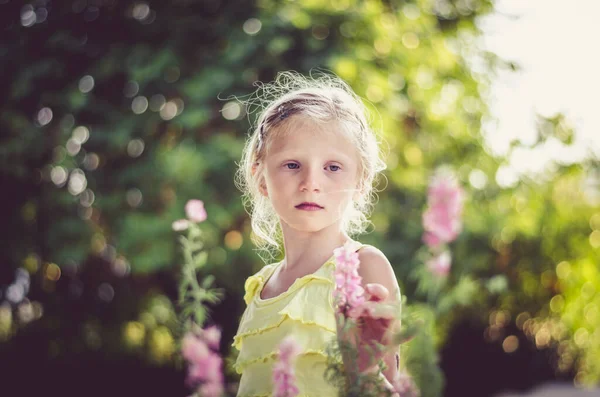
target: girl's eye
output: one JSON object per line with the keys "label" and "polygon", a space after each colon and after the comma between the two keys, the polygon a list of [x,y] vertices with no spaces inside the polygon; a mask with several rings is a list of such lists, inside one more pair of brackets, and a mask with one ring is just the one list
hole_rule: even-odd
{"label": "girl's eye", "polygon": [[328,166],[330,170],[331,171],[335,172],[340,170],[341,168],[339,166],[335,165],[330,165]]}
{"label": "girl's eye", "polygon": [[297,169],[299,167],[298,164],[294,163],[288,163],[284,165],[286,168],[291,169]]}

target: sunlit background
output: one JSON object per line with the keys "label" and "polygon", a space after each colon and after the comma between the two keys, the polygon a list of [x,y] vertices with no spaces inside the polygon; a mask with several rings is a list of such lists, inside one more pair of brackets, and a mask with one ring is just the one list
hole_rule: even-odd
{"label": "sunlit background", "polygon": [[[423,397],[515,395],[538,387],[571,392],[596,387],[600,379],[600,123],[597,117],[600,61],[596,55],[600,6],[593,0],[565,2],[543,0],[287,1],[198,0],[148,1],[80,0],[59,2],[0,0],[0,192],[0,264],[0,395],[108,395],[189,396],[179,349],[181,330],[177,292],[183,258],[171,222],[181,218],[188,199],[203,199],[209,217],[201,225],[208,260],[202,275],[213,274],[226,299],[213,308],[208,322],[223,328],[221,351],[227,361],[226,377],[234,390],[237,376],[229,367],[236,353],[230,346],[243,306],[243,281],[263,265],[250,241],[250,224],[232,178],[255,112],[236,99],[253,92],[256,81],[270,81],[278,71],[323,68],[341,75],[369,104],[375,124],[389,145],[385,186],[372,217],[374,231],[359,239],[379,247],[390,258],[407,301],[406,310],[427,320],[425,330],[403,348],[402,363],[415,378]],[[454,169],[467,194],[463,233],[451,246],[452,266],[448,279],[440,280],[423,272],[422,214],[429,175],[442,164]],[[434,288],[438,294],[434,300],[422,291]]]}
{"label": "sunlit background", "polygon": [[[481,19],[479,26],[484,33],[481,39],[482,47],[517,65],[517,70],[502,71],[495,77],[490,89],[488,102],[494,120],[485,126],[484,131],[489,150],[498,155],[503,156],[509,154],[511,142],[516,140],[527,146],[535,143],[538,135],[539,116],[550,118],[562,113],[566,130],[571,129],[575,131],[567,146],[561,139],[551,138],[538,147],[532,149],[522,148],[511,153],[510,164],[502,173],[503,181],[499,183],[512,184],[521,173],[542,173],[553,170],[552,162],[574,163],[592,155],[600,156],[600,121],[597,116],[597,95],[600,88],[600,59],[588,48],[593,48],[596,38],[600,36],[600,28],[594,19],[600,11],[600,4],[592,0],[581,0],[570,6],[558,1],[518,1],[505,0],[495,2],[496,12]],[[588,192],[589,200],[599,200],[590,188]]]}

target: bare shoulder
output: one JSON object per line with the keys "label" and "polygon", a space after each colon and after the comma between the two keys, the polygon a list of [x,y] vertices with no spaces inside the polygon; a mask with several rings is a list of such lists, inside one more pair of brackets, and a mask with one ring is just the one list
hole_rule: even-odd
{"label": "bare shoulder", "polygon": [[363,285],[371,283],[377,283],[382,285],[387,288],[390,294],[389,297],[397,296],[399,292],[399,287],[395,273],[390,263],[385,254],[375,247],[368,245],[364,245],[358,252],[360,263],[358,271],[359,275],[362,277]]}

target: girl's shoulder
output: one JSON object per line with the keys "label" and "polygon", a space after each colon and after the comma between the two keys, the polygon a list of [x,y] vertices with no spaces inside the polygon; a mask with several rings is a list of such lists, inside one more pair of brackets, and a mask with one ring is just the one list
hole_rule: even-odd
{"label": "girl's shoulder", "polygon": [[380,284],[387,288],[390,294],[397,298],[401,298],[400,289],[394,269],[390,262],[383,252],[374,246],[363,244],[358,252],[360,263],[358,272],[362,279],[364,284],[375,283]]}
{"label": "girl's shoulder", "polygon": [[356,250],[360,259],[362,264],[363,261],[367,263],[377,263],[381,267],[383,263],[391,266],[388,259],[382,251],[376,247],[372,245],[360,243],[356,243],[358,248]]}

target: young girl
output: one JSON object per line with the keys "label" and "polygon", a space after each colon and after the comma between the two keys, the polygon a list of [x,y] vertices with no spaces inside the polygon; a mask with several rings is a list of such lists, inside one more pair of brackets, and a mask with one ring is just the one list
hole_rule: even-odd
{"label": "young girl", "polygon": [[[283,260],[267,265],[246,280],[244,299],[247,305],[232,345],[240,351],[234,368],[241,374],[238,396],[272,396],[272,371],[278,344],[290,334],[302,348],[296,363],[295,372],[300,396],[337,397],[338,391],[323,378],[326,364],[325,348],[337,332],[333,292],[335,288],[333,250],[347,243],[353,244],[360,260],[359,272],[370,306],[366,305],[359,322],[360,347],[374,340],[388,345],[392,321],[377,314],[375,307],[379,301],[399,304],[400,292],[393,269],[383,253],[374,247],[361,244],[349,237],[363,232],[368,222],[366,216],[372,204],[374,179],[385,167],[381,157],[376,136],[369,126],[364,105],[346,84],[338,78],[327,75],[307,78],[295,73],[280,73],[274,83],[262,87],[261,92],[273,96],[263,101],[264,109],[258,118],[257,125],[246,144],[238,173],[238,185],[244,193],[249,210],[255,243],[263,250],[281,249],[284,255]],[[388,368],[379,376],[390,387],[398,372],[397,348],[381,357]],[[359,361],[360,371],[376,372],[378,368]]]}

